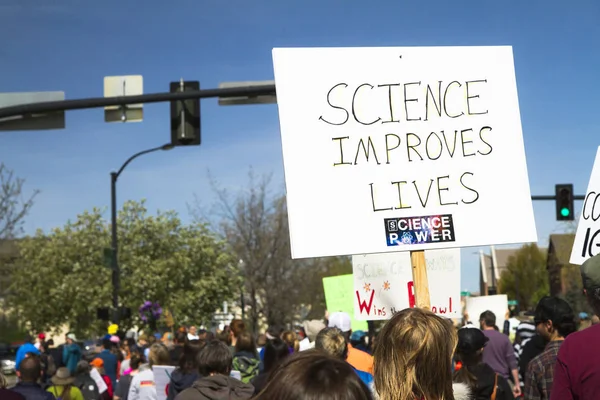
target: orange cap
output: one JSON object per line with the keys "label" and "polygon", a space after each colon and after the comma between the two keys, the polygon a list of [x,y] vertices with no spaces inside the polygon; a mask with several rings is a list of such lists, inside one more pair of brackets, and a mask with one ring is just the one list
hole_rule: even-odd
{"label": "orange cap", "polygon": [[92,366],[97,368],[101,368],[105,365],[104,364],[103,360],[99,358],[95,358],[90,364]]}

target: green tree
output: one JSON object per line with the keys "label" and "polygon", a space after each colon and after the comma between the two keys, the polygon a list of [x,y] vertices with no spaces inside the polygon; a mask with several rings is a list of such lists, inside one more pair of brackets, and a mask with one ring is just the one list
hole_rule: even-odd
{"label": "green tree", "polygon": [[546,260],[547,256],[541,251],[536,244],[526,244],[513,255],[509,257],[506,269],[502,272],[499,284],[499,292],[508,295],[509,298],[516,299],[519,303],[521,310],[527,310],[533,308],[542,297],[549,294],[549,285]]}
{"label": "green tree", "polygon": [[[210,321],[213,312],[226,300],[231,299],[234,288],[239,285],[239,278],[233,267],[233,260],[227,251],[225,243],[217,238],[203,224],[184,225],[174,211],[158,212],[156,216],[149,215],[144,203],[126,202],[119,216],[119,259],[121,270],[121,290],[119,294],[122,305],[132,308],[132,319],[120,325],[141,325],[137,310],[145,300],[156,301],[172,312],[176,320],[197,323]],[[77,220],[48,233],[40,232],[19,242],[20,254],[13,273],[9,302],[18,309],[20,317],[30,323],[35,331],[51,330],[66,325],[82,336],[104,332],[105,324],[96,320],[96,309],[111,305],[111,273],[103,256],[104,249],[108,248],[110,243],[109,226],[103,218],[101,210],[95,209],[77,216]]]}

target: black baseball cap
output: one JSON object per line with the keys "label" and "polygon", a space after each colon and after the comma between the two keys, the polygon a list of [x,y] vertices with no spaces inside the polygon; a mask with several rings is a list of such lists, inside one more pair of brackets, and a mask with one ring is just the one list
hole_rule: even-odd
{"label": "black baseball cap", "polygon": [[458,330],[458,343],[457,352],[465,354],[472,354],[483,348],[488,343],[489,339],[481,330],[473,327],[465,327]]}

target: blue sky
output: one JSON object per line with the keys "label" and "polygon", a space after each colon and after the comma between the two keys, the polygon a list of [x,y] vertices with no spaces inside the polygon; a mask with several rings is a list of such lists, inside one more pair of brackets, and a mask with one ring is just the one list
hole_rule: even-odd
{"label": "blue sky", "polygon": [[[4,0],[0,6],[0,92],[65,91],[68,99],[103,96],[103,76],[143,74],[145,92],[167,92],[170,80],[199,80],[204,88],[216,87],[222,81],[273,80],[271,48],[289,46],[513,45],[514,49],[521,113],[532,194],[552,194],[555,183],[574,183],[577,194],[584,194],[598,144],[598,72],[600,68],[600,4],[597,0],[557,1],[518,0],[496,1],[376,1],[366,2],[333,0],[277,1],[189,0],[130,2],[107,0],[96,2],[74,0]],[[27,190],[42,190],[25,225],[28,234],[38,228],[49,229],[95,206],[109,206],[109,173],[134,153],[169,141],[168,103],[146,105],[143,124],[106,124],[101,109],[68,112],[66,130],[34,132],[1,132],[0,137],[0,160],[26,180]],[[150,209],[175,209],[189,219],[187,208],[197,194],[207,208],[215,202],[207,174],[208,169],[223,186],[235,190],[245,184],[249,167],[260,173],[273,173],[273,190],[283,190],[283,171],[276,105],[219,107],[215,99],[202,101],[202,145],[144,156],[130,165],[119,181],[119,201],[146,198]],[[534,204],[539,241],[544,246],[550,233],[565,231],[566,226],[555,221],[553,202]],[[463,288],[478,290],[478,248],[463,249]]]}

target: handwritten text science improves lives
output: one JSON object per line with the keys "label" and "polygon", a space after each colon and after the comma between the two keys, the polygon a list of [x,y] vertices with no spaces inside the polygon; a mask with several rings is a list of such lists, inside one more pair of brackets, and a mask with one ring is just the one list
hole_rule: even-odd
{"label": "handwritten text science improves lives", "polygon": [[[481,95],[488,79],[474,79],[465,81],[451,81],[391,83],[363,83],[352,87],[346,83],[334,83],[326,94],[328,108],[318,118],[323,124],[339,126],[340,135],[332,137],[331,157],[333,166],[340,168],[350,168],[368,163],[376,165],[414,163],[447,159],[489,156],[493,151],[493,127],[488,125],[488,119],[484,118],[482,123],[478,123],[478,116],[484,116],[489,113],[485,98]],[[390,182],[394,188],[395,197],[377,198],[377,187],[372,181],[364,188],[370,192],[373,212],[408,209],[428,206],[432,198],[441,206],[476,203],[481,196],[471,179],[476,172],[467,169],[456,176],[438,175],[422,181],[402,179],[402,169],[398,168],[398,179]],[[464,120],[464,127],[457,129],[433,131],[408,130],[402,127],[403,122],[420,121],[426,122],[436,119]],[[390,132],[384,135],[378,134],[353,137],[344,134],[344,127],[353,124],[368,126],[386,123]],[[373,103],[373,97],[382,97],[386,108],[374,111],[358,104]],[[418,203],[408,203],[404,195],[411,190],[416,196]]]}
{"label": "handwritten text science improves lives", "polygon": [[[523,141],[512,50],[508,45],[487,47],[414,47],[274,49],[273,54],[293,258],[434,249],[516,243],[537,239],[533,216]],[[514,195],[505,196],[509,185]],[[522,229],[513,229],[517,223]]]}

